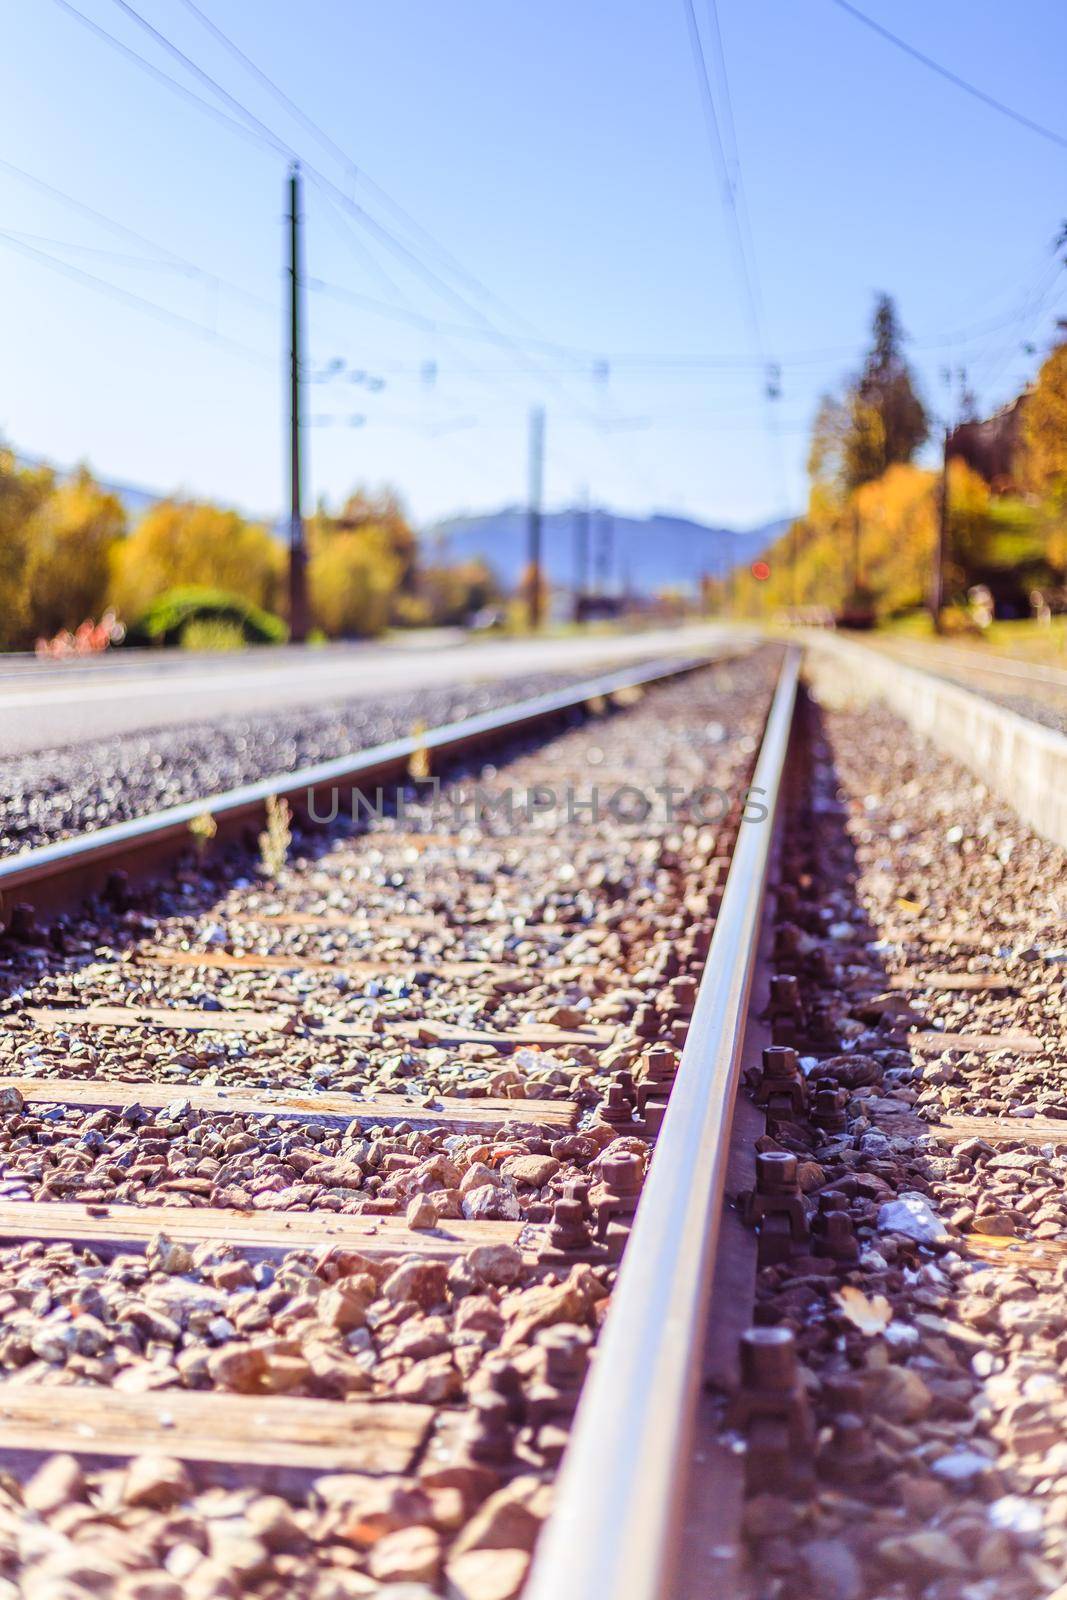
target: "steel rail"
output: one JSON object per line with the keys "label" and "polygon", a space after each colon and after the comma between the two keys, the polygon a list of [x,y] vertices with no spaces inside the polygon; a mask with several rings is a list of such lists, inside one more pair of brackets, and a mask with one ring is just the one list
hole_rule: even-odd
{"label": "steel rail", "polygon": [[678,1555],[680,1523],[722,1206],[729,1139],[749,991],[754,969],[774,821],[796,698],[800,652],[788,650],[765,729],[752,784],[768,813],[765,820],[742,822],[685,1046],[591,1372],[585,1384],[557,1485],[555,1506],[538,1545],[524,1600],[667,1600]]}
{"label": "steel rail", "polygon": [[27,851],[0,861],[0,927],[10,920],[14,905],[21,903],[42,911],[67,908],[105,884],[109,874],[120,869],[139,874],[161,870],[194,842],[189,826],[206,814],[213,819],[219,844],[262,822],[268,797],[290,800],[297,813],[307,813],[310,799],[324,791],[405,783],[412,758],[420,751],[433,751],[443,758],[454,758],[515,735],[550,726],[586,705],[629,689],[651,687],[727,659],[749,646],[747,639],[741,647],[728,643],[721,652],[629,667],[417,734],[201,798]]}

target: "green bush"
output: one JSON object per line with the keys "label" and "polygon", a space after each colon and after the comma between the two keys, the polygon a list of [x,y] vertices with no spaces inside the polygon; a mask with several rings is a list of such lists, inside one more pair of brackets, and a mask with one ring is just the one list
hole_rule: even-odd
{"label": "green bush", "polygon": [[226,625],[232,638],[238,632],[244,644],[277,644],[286,642],[288,631],[284,621],[237,595],[207,588],[190,587],[170,590],[158,597],[127,631],[126,644],[170,645],[187,642],[186,635],[190,625]]}
{"label": "green bush", "polygon": [[245,649],[247,644],[242,627],[234,622],[221,618],[193,618],[183,626],[180,640],[181,646],[184,650],[207,652],[231,652]]}

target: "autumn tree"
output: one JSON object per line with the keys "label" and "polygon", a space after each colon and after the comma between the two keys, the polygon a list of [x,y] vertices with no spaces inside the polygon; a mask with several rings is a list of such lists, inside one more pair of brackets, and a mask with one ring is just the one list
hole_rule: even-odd
{"label": "autumn tree", "polygon": [[328,519],[336,532],[356,532],[367,527],[374,527],[383,536],[391,552],[397,571],[395,587],[399,593],[412,593],[415,587],[418,562],[418,539],[398,494],[387,486],[374,491],[359,486],[350,493],[337,513],[330,515],[320,506],[318,516]]}
{"label": "autumn tree", "polygon": [[389,530],[367,522],[355,528],[338,528],[330,519],[315,518],[309,530],[310,557],[308,574],[311,609],[315,621],[330,637],[357,637],[378,634],[388,625],[403,566]]}
{"label": "autumn tree", "polygon": [[872,326],[872,344],[861,371],[850,381],[842,397],[823,396],[814,424],[808,465],[813,481],[834,487],[841,497],[880,477],[891,465],[909,462],[929,434],[928,418],[903,351],[904,337],[892,299],[884,294],[878,296]]}
{"label": "autumn tree", "polygon": [[1024,406],[1022,426],[1024,453],[1024,470],[1029,487],[1039,494],[1051,494],[1059,498],[1067,495],[1067,343],[1053,351],[1041,367],[1035,385]]}
{"label": "autumn tree", "polygon": [[85,466],[80,466],[70,478],[54,487],[51,493],[42,499],[26,524],[26,556],[22,579],[30,629],[35,636],[50,636],[65,628],[73,630],[86,618],[98,619],[105,607],[109,586],[111,555],[126,530],[126,511],[117,496],[101,488]]}
{"label": "autumn tree", "polygon": [[230,593],[271,612],[277,609],[281,596],[286,554],[278,540],[263,526],[251,523],[238,513],[208,503],[174,499],[158,502],[147,511],[130,537],[118,547],[113,566],[112,596],[121,616],[132,622],[139,618],[154,599],[174,588],[198,587]]}
{"label": "autumn tree", "polygon": [[498,602],[500,598],[499,586],[493,573],[483,560],[476,558],[453,564],[429,566],[420,571],[418,579],[418,597],[424,607],[426,620],[429,624],[452,626],[461,624],[474,614]]}
{"label": "autumn tree", "polygon": [[0,647],[7,649],[20,648],[32,643],[33,633],[25,581],[25,568],[28,550],[28,528],[34,513],[54,489],[55,477],[48,469],[20,467],[12,453],[0,446]]}
{"label": "autumn tree", "polygon": [[74,631],[85,618],[98,618],[105,607],[109,581],[109,557],[125,530],[125,512],[119,500],[98,485],[87,468],[81,467],[68,479],[62,480],[49,468],[20,466],[11,452],[0,450],[0,648],[28,649],[39,635],[51,635],[65,628]]}
{"label": "autumn tree", "polygon": [[890,465],[909,462],[929,434],[927,413],[917,393],[911,369],[903,353],[904,337],[891,296],[880,294],[877,300],[872,326],[872,345],[861,371],[850,387],[848,402],[851,425],[845,447],[845,473],[851,488],[880,476]]}

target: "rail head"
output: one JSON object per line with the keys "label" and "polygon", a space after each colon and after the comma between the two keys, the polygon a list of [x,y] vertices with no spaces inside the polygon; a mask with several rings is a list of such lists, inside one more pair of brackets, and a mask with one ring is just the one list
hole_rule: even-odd
{"label": "rail head", "polygon": [[421,751],[433,751],[443,758],[457,757],[491,743],[547,725],[571,711],[630,689],[653,687],[741,653],[754,642],[746,638],[701,655],[651,661],[624,668],[413,735],[191,801],[23,852],[0,861],[0,928],[20,901],[45,909],[64,909],[99,887],[116,868],[136,870],[142,860],[155,865],[174,858],[191,843],[190,825],[206,814],[214,820],[221,840],[262,819],[268,797],[286,798],[302,809],[308,796],[324,790],[404,782],[411,759]]}
{"label": "rail head", "polygon": [[791,648],[785,656],[752,781],[768,816],[741,826],[683,1054],[617,1281],[607,1322],[581,1398],[557,1487],[555,1508],[539,1542],[525,1600],[667,1600],[677,1549],[681,1495],[686,1473],[725,1183],[727,1154],[749,991],[754,970],[772,835],[795,706],[800,652]]}

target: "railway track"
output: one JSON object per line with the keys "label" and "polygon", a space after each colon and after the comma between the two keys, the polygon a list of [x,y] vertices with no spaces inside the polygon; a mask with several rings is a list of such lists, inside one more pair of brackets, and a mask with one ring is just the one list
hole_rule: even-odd
{"label": "railway track", "polygon": [[[0,1492],[0,1576],[15,1593],[63,1596],[100,1591],[146,1600],[239,1593],[366,1594],[400,1583],[487,1600],[521,1586],[688,1028],[775,676],[767,652],[711,669],[622,674],[288,779],[16,858],[2,866],[9,982],[0,1037],[0,1306],[0,1462],[15,1475]],[[277,790],[321,816],[332,787],[404,786],[410,763],[444,777],[436,812],[303,831],[284,865]],[[217,849],[255,824],[271,794],[273,859],[268,877]],[[675,818],[651,810],[650,780],[677,791]],[[73,908],[92,886],[102,890],[87,913]]]}
{"label": "railway track", "polygon": [[[98,861],[77,841],[10,879],[47,910],[102,882],[104,897],[38,932],[27,908],[8,930],[13,979],[0,1036],[0,1463],[18,1478],[0,1481],[0,1581],[37,1599],[393,1595],[399,1600],[684,1600],[711,1593],[848,1600],[1038,1600],[1067,1576],[1057,1431],[1067,1412],[1062,1366],[1067,1108],[1062,857],[883,712],[824,712],[798,689],[798,656],[767,650],[699,672],[626,675],[345,761],[284,786],[319,813],[332,785],[404,784],[411,763],[442,778],[434,806],[300,833],[287,862],[253,873],[248,856],[172,860],[202,809],[118,831]],[[210,808],[238,840],[268,798],[265,785]]]}

